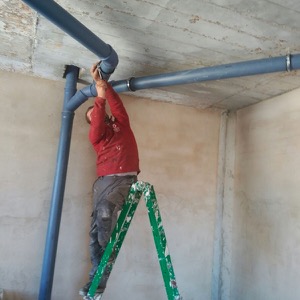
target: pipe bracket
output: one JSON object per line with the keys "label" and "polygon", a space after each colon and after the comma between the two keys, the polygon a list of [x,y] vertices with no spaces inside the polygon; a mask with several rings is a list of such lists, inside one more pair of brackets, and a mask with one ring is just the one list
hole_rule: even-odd
{"label": "pipe bracket", "polygon": [[286,71],[289,72],[291,71],[291,55],[289,54],[287,55],[286,56]]}
{"label": "pipe bracket", "polygon": [[134,78],[135,80],[135,77],[132,77],[128,79],[127,78],[126,83],[128,90],[133,92],[137,90],[133,88],[132,89],[131,83]]}

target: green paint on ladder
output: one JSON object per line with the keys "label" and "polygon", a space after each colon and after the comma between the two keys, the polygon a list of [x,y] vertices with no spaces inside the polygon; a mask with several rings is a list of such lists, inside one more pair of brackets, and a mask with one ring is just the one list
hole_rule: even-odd
{"label": "green paint on ladder", "polygon": [[[105,269],[107,268],[108,272],[111,272],[114,262],[117,257],[125,237],[138,204],[142,195],[143,195],[147,208],[155,244],[162,273],[168,300],[178,300],[182,299],[179,294],[170,255],[168,250],[166,238],[156,197],[153,186],[146,182],[138,181],[131,186],[128,196],[109,241],[95,275],[88,293],[88,298],[92,300],[94,296]],[[115,258],[110,260],[111,256]]]}

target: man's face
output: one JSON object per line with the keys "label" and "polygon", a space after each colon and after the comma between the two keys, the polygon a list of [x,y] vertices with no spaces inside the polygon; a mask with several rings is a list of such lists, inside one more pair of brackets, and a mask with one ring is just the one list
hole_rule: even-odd
{"label": "man's face", "polygon": [[[89,125],[91,122],[91,115],[94,109],[95,108],[91,108],[91,110],[90,108],[86,114],[87,119],[89,120]],[[106,124],[110,124],[112,120],[111,121],[112,116],[111,118],[107,113],[105,116],[105,120],[104,120]]]}

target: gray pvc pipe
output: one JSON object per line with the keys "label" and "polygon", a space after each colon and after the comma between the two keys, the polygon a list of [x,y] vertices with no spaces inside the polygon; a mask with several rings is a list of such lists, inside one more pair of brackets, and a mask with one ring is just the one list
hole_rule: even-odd
{"label": "gray pvc pipe", "polygon": [[[258,75],[267,73],[288,71],[300,69],[300,54],[292,55],[263,59],[240,62],[196,69],[156,75],[133,78],[127,80],[113,81],[110,82],[114,89],[118,93],[151,88],[156,88],[177,85],[216,80],[232,78],[245,76]],[[91,84],[76,93],[70,100],[67,106],[69,110],[75,110],[90,97],[94,97],[97,93],[94,84]]]}
{"label": "gray pvc pipe", "polygon": [[111,83],[116,92],[134,91],[143,89],[164,87],[169,86],[194,83],[205,81],[225,79],[238,77],[255,75],[300,69],[300,54],[292,55],[263,59],[246,61],[209,67],[163,74],[133,78],[126,80],[115,81]]}
{"label": "gray pvc pipe", "polygon": [[74,112],[66,108],[67,104],[71,97],[75,94],[77,81],[79,72],[79,68],[75,66],[67,66],[66,73],[66,80],[63,109],[62,114],[62,119],[59,143],[57,155],[56,168],[54,179],[48,225],[43,262],[39,293],[39,300],[50,300],[52,288],[55,264],[58,240],[64,194],[70,148],[72,128],[73,124]]}
{"label": "gray pvc pipe", "polygon": [[100,67],[102,75],[104,79],[108,80],[110,76],[114,71],[118,63],[118,56],[114,49],[109,45],[104,42],[86,27],[53,0],[22,0],[27,4],[38,12],[45,16],[48,19],[79,42],[96,55],[98,56],[101,61]]}

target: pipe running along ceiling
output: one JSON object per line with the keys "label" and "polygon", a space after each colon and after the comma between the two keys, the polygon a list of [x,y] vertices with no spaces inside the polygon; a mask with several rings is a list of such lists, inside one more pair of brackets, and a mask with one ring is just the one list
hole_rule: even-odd
{"label": "pipe running along ceiling", "polygon": [[[299,3],[295,0],[284,2],[280,0],[268,1],[255,0],[250,3],[243,1],[200,1],[192,0],[187,3],[178,1],[142,2],[144,1],[116,2],[72,1],[62,0],[58,2],[32,0],[30,5],[41,5],[46,7],[49,15],[59,11],[60,20],[49,21],[41,12],[37,13],[25,4],[14,0],[2,2],[1,13],[1,25],[0,66],[2,70],[10,70],[61,81],[65,65],[75,65],[81,68],[80,80],[92,82],[88,70],[97,59],[103,59],[101,68],[122,92],[126,89],[123,83],[132,77],[130,89],[138,89],[132,95],[145,98],[202,108],[211,107],[237,109],[263,100],[299,87],[299,71],[271,73],[243,78],[239,77],[172,86],[163,84],[167,80],[165,74],[176,73],[177,80],[186,71],[269,58],[284,57],[289,54],[297,54],[299,49]],[[149,80],[157,86],[140,90]],[[66,28],[62,30],[57,25],[61,26],[62,20]],[[74,39],[83,39],[84,46]],[[155,77],[159,74],[165,78]],[[78,20],[73,24],[70,20]]]}

